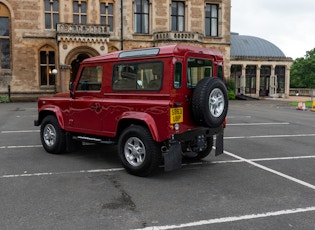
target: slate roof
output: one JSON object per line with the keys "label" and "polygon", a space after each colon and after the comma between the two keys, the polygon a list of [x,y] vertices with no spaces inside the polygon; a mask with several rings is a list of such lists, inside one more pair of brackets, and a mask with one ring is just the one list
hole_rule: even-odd
{"label": "slate roof", "polygon": [[236,33],[231,33],[231,57],[276,57],[283,58],[287,57],[285,55],[277,46],[270,42],[261,38],[256,37],[252,36],[240,35]]}

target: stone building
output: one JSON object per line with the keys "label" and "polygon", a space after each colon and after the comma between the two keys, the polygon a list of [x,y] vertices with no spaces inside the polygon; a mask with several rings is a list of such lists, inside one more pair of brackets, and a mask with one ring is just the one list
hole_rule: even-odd
{"label": "stone building", "polygon": [[279,48],[270,42],[263,39],[251,36],[246,36],[235,33],[231,33],[231,60],[230,58],[231,71],[230,76],[234,81],[236,85],[236,95],[243,95],[251,97],[258,98],[267,96],[272,97],[282,97],[284,98],[289,96],[290,78],[290,68],[293,62],[292,58],[288,58]]}
{"label": "stone building", "polygon": [[[229,77],[230,71],[229,61],[230,57],[230,16],[231,0],[92,0],[0,0],[0,93],[6,93],[9,84],[13,95],[36,95],[51,94],[55,91],[67,91],[68,83],[72,75],[76,72],[78,64],[85,58],[108,53],[117,50],[156,46],[174,43],[184,43],[219,49],[223,53],[225,61],[225,75]],[[53,75],[53,69],[57,69],[59,74]]]}

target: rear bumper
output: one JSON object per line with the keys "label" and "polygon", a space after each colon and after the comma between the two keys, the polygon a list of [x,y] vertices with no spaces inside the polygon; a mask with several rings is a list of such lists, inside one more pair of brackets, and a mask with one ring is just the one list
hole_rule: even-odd
{"label": "rear bumper", "polygon": [[223,153],[223,148],[224,142],[223,144],[224,134],[224,127],[222,126],[220,126],[216,128],[202,128],[194,130],[192,130],[179,134],[175,134],[173,139],[179,141],[177,142],[182,142],[191,141],[199,137],[200,136],[208,137],[212,137],[215,136],[215,156],[217,156]]}
{"label": "rear bumper", "polygon": [[192,130],[184,133],[173,135],[171,139],[169,140],[168,145],[168,150],[163,153],[164,155],[164,166],[165,171],[171,171],[177,169],[181,167],[182,157],[182,143],[197,140],[200,136],[206,137],[200,139],[204,139],[203,140],[208,137],[211,137],[216,136],[216,138],[215,157],[223,153],[223,147],[224,127],[222,126],[214,129],[204,128],[203,128],[196,130]]}
{"label": "rear bumper", "polygon": [[174,139],[182,141],[188,141],[197,136],[203,135],[206,137],[210,137],[216,135],[223,134],[224,130],[224,127],[222,126],[220,126],[216,128],[203,128],[192,130],[187,131],[183,133],[178,134],[174,134]]}

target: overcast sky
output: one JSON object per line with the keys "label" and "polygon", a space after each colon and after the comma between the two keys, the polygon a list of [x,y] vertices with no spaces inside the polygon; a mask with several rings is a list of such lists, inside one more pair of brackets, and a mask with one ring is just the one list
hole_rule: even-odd
{"label": "overcast sky", "polygon": [[306,52],[315,48],[315,0],[231,0],[232,9],[231,14],[231,31],[238,33],[241,35],[249,35],[265,39],[279,47],[287,57],[291,57],[294,59],[305,56]]}

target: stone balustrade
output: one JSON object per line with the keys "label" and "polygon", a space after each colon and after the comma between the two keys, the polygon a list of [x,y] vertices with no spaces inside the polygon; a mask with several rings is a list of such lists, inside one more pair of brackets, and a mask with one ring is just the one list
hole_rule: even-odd
{"label": "stone balustrade", "polygon": [[57,28],[56,30],[57,34],[75,35],[84,36],[92,36],[96,37],[97,36],[109,37],[110,35],[109,31],[109,27],[108,25],[94,24],[83,24],[65,23],[57,23]]}
{"label": "stone balustrade", "polygon": [[182,41],[189,41],[202,42],[203,40],[203,35],[199,33],[195,32],[185,32],[171,31],[169,32],[158,32],[154,33],[154,40],[157,41],[167,41],[171,40]]}

